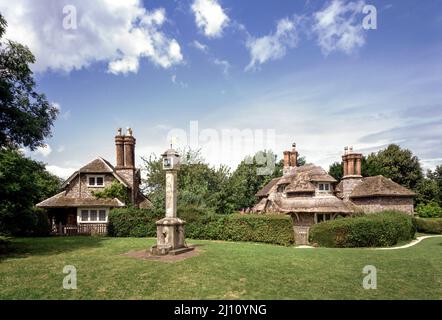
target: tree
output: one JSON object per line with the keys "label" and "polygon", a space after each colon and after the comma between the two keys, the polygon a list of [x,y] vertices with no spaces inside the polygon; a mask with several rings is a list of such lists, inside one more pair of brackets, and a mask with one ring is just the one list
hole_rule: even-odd
{"label": "tree", "polygon": [[29,65],[35,62],[35,58],[28,48],[18,43],[11,41],[1,41],[7,25],[5,20],[0,14],[0,148],[8,147],[12,147],[16,148],[20,146],[28,147],[32,150],[39,146],[43,146],[43,140],[51,135],[51,128],[57,116],[58,110],[48,102],[44,94],[40,94],[35,91],[35,82],[33,78],[33,74],[29,67]]}
{"label": "tree", "polygon": [[[226,213],[231,213],[233,210],[231,199],[231,192],[228,186],[230,172],[228,168],[223,166],[217,169],[209,166],[202,157],[199,150],[194,150],[189,149],[180,151],[182,163],[178,176],[178,201],[180,206],[192,206],[201,208],[209,212]],[[146,178],[143,182],[148,196],[155,208],[159,209],[163,209],[165,205],[164,201],[165,187],[165,175],[162,166],[162,158],[151,154],[150,158],[143,158],[144,166],[146,170]]]}
{"label": "tree", "polygon": [[61,180],[47,171],[46,172],[44,163],[37,162],[25,157],[21,152],[13,149],[2,149],[0,155],[0,233],[19,235],[35,234],[35,229],[39,222],[39,214],[33,205],[57,193],[60,188]]}
{"label": "tree", "polygon": [[384,176],[391,179],[397,183],[414,190],[423,177],[422,169],[418,158],[412,154],[411,150],[405,149],[401,149],[397,144],[391,144],[386,149],[382,150],[377,153],[373,153],[368,156],[366,161],[365,174],[367,176],[383,175]]}
{"label": "tree", "polygon": [[334,163],[330,165],[328,172],[330,175],[338,181],[339,181],[342,179],[343,175],[343,166],[342,162],[334,162]]}

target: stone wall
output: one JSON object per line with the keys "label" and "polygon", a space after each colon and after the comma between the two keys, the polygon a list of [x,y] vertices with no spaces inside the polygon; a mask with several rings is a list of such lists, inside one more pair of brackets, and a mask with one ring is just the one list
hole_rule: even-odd
{"label": "stone wall", "polygon": [[104,176],[104,187],[88,187],[88,173],[82,173],[80,180],[78,176],[72,180],[66,189],[66,196],[73,198],[95,198],[92,193],[93,192],[101,191],[105,188],[110,186],[115,179],[112,174],[100,174],[100,176]]}
{"label": "stone wall", "polygon": [[350,200],[360,208],[366,213],[371,213],[378,212],[386,210],[394,210],[404,212],[410,214],[414,214],[414,199],[411,197],[372,197],[368,198],[355,198]]}
{"label": "stone wall", "polygon": [[342,181],[342,192],[344,200],[348,200],[350,195],[353,191],[356,186],[362,182],[362,178],[344,178]]}

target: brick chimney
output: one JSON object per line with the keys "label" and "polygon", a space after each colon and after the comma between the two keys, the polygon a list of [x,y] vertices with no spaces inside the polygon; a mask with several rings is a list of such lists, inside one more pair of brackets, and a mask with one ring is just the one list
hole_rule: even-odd
{"label": "brick chimney", "polygon": [[125,162],[124,167],[127,168],[134,168],[135,166],[135,144],[136,140],[133,136],[132,129],[128,127],[126,135],[124,138],[124,142]]}
{"label": "brick chimney", "polygon": [[344,200],[348,200],[352,192],[357,185],[362,182],[361,168],[362,158],[362,153],[357,153],[353,151],[353,147],[344,147],[344,155],[342,156],[343,164],[343,176],[342,181]]}
{"label": "brick chimney", "polygon": [[135,204],[136,197],[138,192],[139,180],[137,175],[137,171],[135,167],[135,148],[136,140],[133,136],[132,128],[127,128],[127,131],[125,135],[122,135],[121,129],[118,130],[118,134],[115,138],[116,146],[116,155],[117,161],[115,169],[120,176],[127,182],[131,189],[131,201]]}
{"label": "brick chimney", "polygon": [[116,168],[119,169],[124,167],[124,137],[122,134],[122,130],[123,129],[119,128],[115,137],[116,151]]}
{"label": "brick chimney", "polygon": [[297,163],[298,153],[296,149],[296,143],[292,143],[292,150],[290,151],[284,151],[283,154],[283,159],[284,165],[283,170],[283,174],[286,175],[290,174],[293,170],[293,169],[297,167]]}

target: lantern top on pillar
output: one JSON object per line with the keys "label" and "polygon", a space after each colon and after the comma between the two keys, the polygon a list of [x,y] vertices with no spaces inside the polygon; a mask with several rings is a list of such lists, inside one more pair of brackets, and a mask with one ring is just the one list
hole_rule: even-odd
{"label": "lantern top on pillar", "polygon": [[162,155],[163,161],[163,170],[179,170],[180,166],[180,157],[177,151],[171,148],[171,149],[166,150]]}

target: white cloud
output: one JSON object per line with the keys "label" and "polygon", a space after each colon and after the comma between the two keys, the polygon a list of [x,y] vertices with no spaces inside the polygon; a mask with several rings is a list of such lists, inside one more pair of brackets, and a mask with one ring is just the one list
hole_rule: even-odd
{"label": "white cloud", "polygon": [[[5,37],[27,45],[36,57],[37,61],[33,67],[34,71],[40,72],[51,70],[67,72],[84,68],[97,61],[108,63],[108,72],[116,74],[121,73],[138,72],[140,58],[146,58],[156,65],[167,68],[179,63],[183,60],[180,46],[176,40],[167,36],[161,29],[166,20],[165,10],[161,8],[150,11],[143,8],[141,0],[128,0],[124,1],[110,0],[85,1],[79,0],[47,0],[43,1],[23,0],[17,0],[12,2],[8,0],[0,0],[0,10],[8,22],[7,32]],[[63,7],[69,4],[76,8],[77,28],[68,30],[63,27],[63,21],[67,16],[63,11]]]}
{"label": "white cloud", "polygon": [[195,16],[195,21],[198,28],[202,30],[207,37],[212,38],[220,37],[224,28],[229,24],[230,19],[225,13],[223,9],[220,5],[217,0],[195,0],[192,5],[191,8]]}
{"label": "white cloud", "polygon": [[258,64],[262,64],[270,60],[275,60],[284,57],[288,48],[295,47],[298,42],[298,36],[296,27],[299,20],[296,16],[294,19],[285,18],[278,21],[276,32],[260,38],[249,38],[246,45],[250,52],[251,60],[249,64],[246,68],[246,71],[255,68]]}
{"label": "white cloud", "polygon": [[200,41],[195,40],[192,42],[192,46],[197,49],[205,53],[209,52],[208,51],[208,46],[199,42]]}
{"label": "white cloud", "polygon": [[324,54],[328,54],[333,51],[342,51],[348,54],[352,53],[355,49],[365,44],[365,37],[362,25],[362,20],[357,17],[362,11],[365,4],[364,1],[360,0],[353,2],[344,2],[340,0],[334,0],[321,11],[314,13],[314,21],[313,30],[316,34],[318,38],[317,40],[320,47]]}
{"label": "white cloud", "polygon": [[46,170],[47,170],[53,174],[61,178],[66,179],[76,171],[76,169],[74,168],[69,168],[61,167],[54,165],[48,165],[46,166]]}
{"label": "white cloud", "polygon": [[60,145],[57,149],[57,152],[60,153],[64,152],[65,150],[65,146],[64,145]]}
{"label": "white cloud", "polygon": [[224,75],[226,76],[229,75],[229,71],[231,67],[230,63],[229,62],[225,60],[221,60],[216,58],[213,61],[214,64],[221,67]]}
{"label": "white cloud", "polygon": [[45,146],[41,146],[36,149],[35,152],[35,153],[40,155],[44,157],[48,157],[52,152],[52,147],[51,149],[50,145],[46,144]]}

